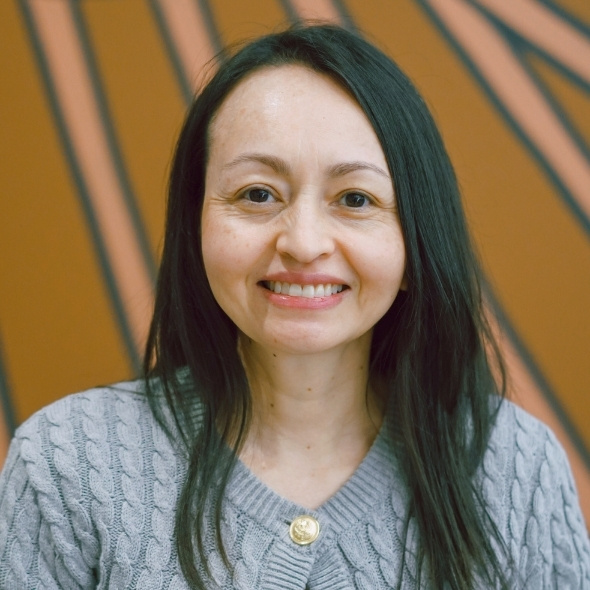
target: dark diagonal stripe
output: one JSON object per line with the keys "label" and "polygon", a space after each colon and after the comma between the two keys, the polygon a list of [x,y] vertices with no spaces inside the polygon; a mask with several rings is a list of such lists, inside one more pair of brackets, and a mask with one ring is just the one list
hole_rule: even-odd
{"label": "dark diagonal stripe", "polygon": [[357,28],[348,9],[345,4],[345,0],[332,0],[334,6],[339,15],[341,23],[344,28],[351,32],[357,32]]}
{"label": "dark diagonal stripe", "polygon": [[590,452],[582,437],[559,400],[558,396],[543,373],[536,360],[499,302],[489,282],[484,281],[484,288],[485,296],[501,328],[509,339],[536,385],[567,434],[586,466],[590,471]]}
{"label": "dark diagonal stripe", "polygon": [[209,0],[198,0],[198,6],[208,33],[210,43],[219,61],[223,61],[225,58],[225,47],[221,35],[217,26]]}
{"label": "dark diagonal stripe", "polygon": [[579,32],[590,38],[590,25],[585,23],[580,19],[573,15],[560,5],[550,0],[535,0],[538,4],[542,5],[561,19],[573,27]]}
{"label": "dark diagonal stripe", "polygon": [[297,12],[290,1],[291,0],[279,0],[279,2],[288,19],[291,24],[296,24],[301,20]]}
{"label": "dark diagonal stripe", "polygon": [[172,35],[169,29],[159,3],[158,0],[149,0],[149,5],[151,9],[159,32],[163,40],[166,52],[171,63],[183,98],[186,105],[190,105],[194,97],[194,93],[188,76],[184,69],[182,61],[178,52]]}
{"label": "dark diagonal stripe", "polygon": [[0,341],[0,404],[2,405],[3,415],[9,436],[12,437],[17,426],[15,414],[11,396],[10,382],[7,371],[6,364],[4,360],[3,345],[1,338]]}
{"label": "dark diagonal stripe", "polygon": [[132,221],[136,241],[139,245],[148,274],[154,284],[156,275],[156,266],[154,258],[137,202],[117,139],[112,119],[107,102],[94,52],[91,46],[86,24],[79,6],[79,0],[69,0],[69,5],[74,17],[74,21],[84,54],[84,59],[89,71],[90,79],[95,100],[98,107],[101,122],[107,141],[109,151],[125,201],[126,207]]}
{"label": "dark diagonal stripe", "polygon": [[[575,198],[558,173],[539,148],[535,144],[499,98],[494,90],[478,67],[449,30],[445,24],[425,0],[418,0],[419,4],[437,27],[443,36],[461,59],[468,70],[479,84],[490,102],[498,111],[508,126],[538,163],[556,189],[556,193],[586,234],[590,238],[590,219]],[[513,58],[528,72],[528,67],[518,53],[514,52]],[[535,78],[531,78],[531,82],[537,85],[541,93],[543,91],[536,82]],[[574,137],[569,137],[579,146]],[[505,36],[502,37],[509,43]]]}
{"label": "dark diagonal stripe", "polygon": [[132,332],[125,313],[124,307],[108,257],[106,248],[95,217],[88,190],[75,154],[74,148],[68,132],[50,70],[30,8],[25,0],[19,4],[45,88],[46,94],[69,169],[76,187],[80,203],[83,209],[102,273],[105,285],[110,297],[113,308],[132,368],[138,374],[141,369],[141,361],[133,339]]}

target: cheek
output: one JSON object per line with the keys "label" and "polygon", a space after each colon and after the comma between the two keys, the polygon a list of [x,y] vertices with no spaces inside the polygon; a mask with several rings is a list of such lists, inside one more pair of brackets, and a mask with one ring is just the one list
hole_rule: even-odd
{"label": "cheek", "polygon": [[372,274],[381,275],[384,280],[395,280],[396,275],[405,265],[405,247],[403,238],[400,227],[386,227],[369,235],[365,235],[357,246],[363,250],[363,254],[366,258],[366,264],[372,268]]}
{"label": "cheek", "polygon": [[395,298],[403,283],[405,268],[405,249],[401,235],[393,237],[389,234],[378,240],[363,243],[363,260],[359,260],[362,296],[388,308]]}
{"label": "cheek", "polygon": [[235,265],[231,261],[231,254],[235,249],[234,242],[235,238],[224,226],[209,215],[204,218],[201,230],[201,244],[203,260],[206,274],[216,299],[220,300],[218,290],[220,284],[223,284],[223,278],[228,275],[222,271]]}
{"label": "cheek", "polygon": [[216,298],[224,295],[219,291],[228,288],[237,281],[242,281],[246,276],[254,258],[252,251],[252,241],[246,233],[237,229],[223,217],[215,217],[209,216],[202,225],[202,247],[203,259],[206,273]]}
{"label": "cheek", "polygon": [[204,264],[207,276],[212,287],[216,284],[223,283],[226,278],[233,273],[234,269],[240,265],[240,261],[237,254],[240,249],[236,247],[234,237],[230,233],[219,231],[213,231],[212,227],[210,231],[204,231],[202,237],[202,251]]}

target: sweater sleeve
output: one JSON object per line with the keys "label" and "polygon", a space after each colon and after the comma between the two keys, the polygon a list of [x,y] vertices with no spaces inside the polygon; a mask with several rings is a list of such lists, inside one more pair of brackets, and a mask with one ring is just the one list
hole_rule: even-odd
{"label": "sweater sleeve", "polygon": [[548,589],[590,590],[590,545],[573,478],[566,454],[554,435],[548,428],[529,417],[518,414],[519,428],[516,435],[516,450],[513,475],[508,487],[508,533],[510,554],[519,572],[519,582],[515,585],[529,590]]}
{"label": "sweater sleeve", "polygon": [[590,543],[569,463],[565,452],[553,433],[547,426],[512,403],[505,401],[502,405],[483,463],[483,495],[489,512],[503,538],[505,547],[500,552],[507,559],[506,570],[512,587],[529,590],[590,590]]}
{"label": "sweater sleeve", "polygon": [[[587,528],[582,515],[573,477],[566,454],[552,432],[548,432],[545,448],[546,461],[541,466],[539,486],[533,496],[533,512],[542,510],[544,505],[548,504],[549,519],[548,528],[551,546],[551,551],[546,561],[552,562],[551,572],[546,571],[544,578],[554,588],[590,589],[590,546]],[[543,494],[542,490],[552,490],[549,495]]]}
{"label": "sweater sleeve", "polygon": [[96,586],[93,570],[87,560],[83,558],[80,540],[73,534],[72,517],[61,484],[63,478],[54,464],[59,451],[51,442],[41,417],[35,416],[19,429],[11,444],[6,462],[0,478],[0,588],[20,590],[41,588],[49,590],[90,589]]}

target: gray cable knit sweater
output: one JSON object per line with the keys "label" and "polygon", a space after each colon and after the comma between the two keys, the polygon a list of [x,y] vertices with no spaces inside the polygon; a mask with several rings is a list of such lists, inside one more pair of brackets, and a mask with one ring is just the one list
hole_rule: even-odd
{"label": "gray cable knit sweater", "polygon": [[[184,462],[157,424],[137,384],[130,383],[69,396],[40,411],[18,429],[0,480],[0,589],[187,589],[177,559],[173,534],[175,505],[185,472]],[[309,512],[275,494],[239,463],[229,485],[223,529],[234,573],[228,574],[216,552],[210,550],[211,588],[235,589],[353,589],[374,590],[395,587],[400,579],[402,589],[415,588],[415,524],[410,520],[404,556],[403,538],[408,500],[384,429],[362,463],[345,486],[318,510]],[[491,512],[515,562],[520,580],[513,585],[533,590],[555,588],[560,590],[590,588],[590,549],[573,482],[564,452],[546,427],[510,403],[504,404],[478,479]],[[305,546],[296,545],[289,536],[289,523],[306,512],[317,519],[321,528],[317,541]],[[206,541],[212,549],[212,529]]]}

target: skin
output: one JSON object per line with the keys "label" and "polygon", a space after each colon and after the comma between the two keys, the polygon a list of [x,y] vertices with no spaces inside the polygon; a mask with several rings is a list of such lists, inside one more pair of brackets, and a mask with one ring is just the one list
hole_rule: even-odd
{"label": "skin", "polygon": [[[209,130],[209,153],[201,231],[203,256],[209,283],[218,302],[239,329],[239,348],[252,391],[253,423],[240,458],[274,491],[308,508],[317,508],[338,490],[361,463],[377,433],[383,416],[378,398],[368,387],[368,367],[372,328],[388,310],[404,282],[405,253],[391,176],[375,133],[359,105],[331,79],[302,66],[265,68],[250,75],[233,90],[218,110]],[[313,299],[271,293],[268,281],[278,279],[291,283],[312,284],[337,283],[344,286],[340,294]]]}

